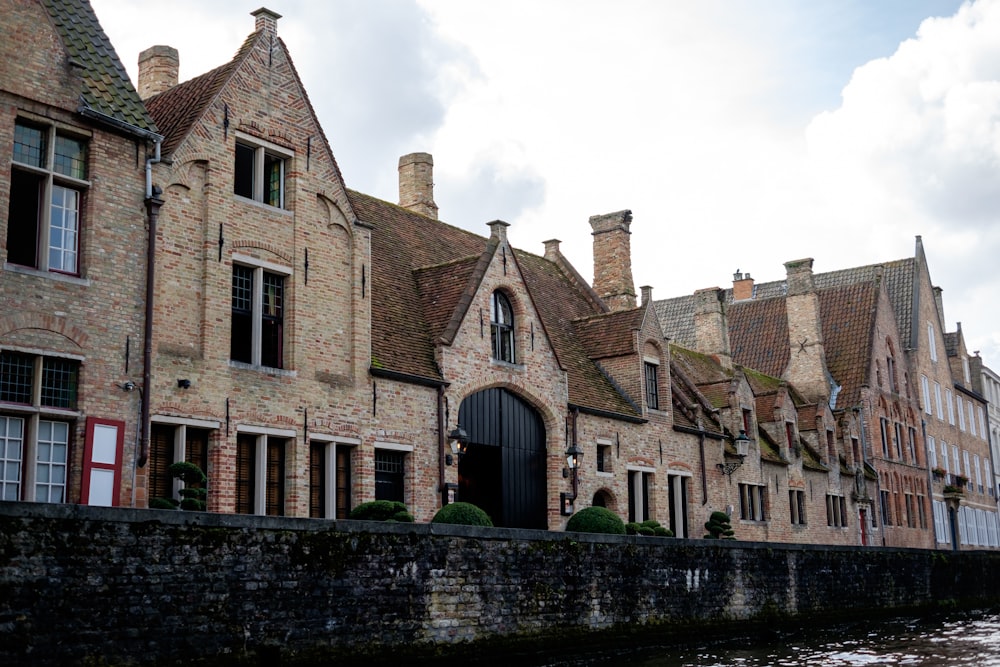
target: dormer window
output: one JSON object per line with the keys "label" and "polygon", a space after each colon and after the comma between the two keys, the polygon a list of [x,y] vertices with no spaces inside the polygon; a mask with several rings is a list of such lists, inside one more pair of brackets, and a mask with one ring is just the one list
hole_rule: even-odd
{"label": "dormer window", "polygon": [[503,292],[495,291],[491,298],[491,330],[492,356],[496,360],[515,364],[514,325],[513,310],[509,300]]}

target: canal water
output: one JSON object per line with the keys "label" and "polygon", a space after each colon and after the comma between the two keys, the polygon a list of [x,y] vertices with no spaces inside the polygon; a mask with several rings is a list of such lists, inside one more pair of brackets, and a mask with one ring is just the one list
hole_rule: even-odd
{"label": "canal water", "polygon": [[686,646],[648,647],[625,650],[613,649],[587,655],[564,656],[556,660],[549,659],[536,663],[548,667],[741,667],[807,667],[943,666],[1000,667],[1000,614],[991,611],[927,618],[904,618],[841,624],[821,629],[811,628],[799,631],[769,631],[765,634]]}

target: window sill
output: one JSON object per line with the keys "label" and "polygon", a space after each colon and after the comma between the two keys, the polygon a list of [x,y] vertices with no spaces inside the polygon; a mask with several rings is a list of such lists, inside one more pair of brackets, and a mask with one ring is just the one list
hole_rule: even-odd
{"label": "window sill", "polygon": [[522,372],[526,371],[526,366],[523,364],[517,364],[491,358],[490,364],[493,366],[502,368],[506,370]]}
{"label": "window sill", "polygon": [[297,377],[297,371],[286,369],[275,368],[243,362],[229,360],[229,364],[230,368],[257,372],[276,377]]}
{"label": "window sill", "polygon": [[614,477],[614,473],[610,471],[597,471],[596,474],[597,477],[612,478]]}
{"label": "window sill", "polygon": [[289,209],[273,206],[254,199],[248,198],[241,195],[233,194],[234,200],[244,203],[272,212],[288,216],[292,215],[293,211]]}
{"label": "window sill", "polygon": [[46,271],[24,266],[12,264],[5,262],[3,268],[5,271],[44,278],[75,285],[86,286],[90,286],[90,280],[88,279],[57,272]]}

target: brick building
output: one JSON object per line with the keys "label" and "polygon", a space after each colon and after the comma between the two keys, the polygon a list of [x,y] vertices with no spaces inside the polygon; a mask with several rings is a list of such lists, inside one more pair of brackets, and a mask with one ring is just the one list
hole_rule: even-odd
{"label": "brick building", "polygon": [[130,506],[133,501],[133,475],[142,414],[145,334],[146,210],[146,159],[153,157],[160,136],[89,5],[80,2],[3,0],[0,8],[0,301],[0,499]]}
{"label": "brick building", "polygon": [[[827,465],[839,457],[843,479],[839,495],[836,481],[831,478],[829,495],[844,497],[860,543],[930,548],[951,543],[952,512],[960,546],[997,546],[995,491],[985,483],[992,473],[988,437],[984,432],[985,399],[970,384],[972,378],[961,332],[945,333],[940,290],[932,286],[921,240],[918,236],[914,258],[813,275],[811,259],[786,263],[787,280],[756,285],[749,274],[736,273],[732,289],[719,296],[725,306],[733,361],[787,381],[813,406],[827,404],[840,424],[834,429],[817,428],[815,436],[804,438],[815,452],[824,452],[824,430],[829,454],[822,458]],[[704,351],[696,326],[697,296],[658,301],[656,307],[666,334],[676,343]],[[800,408],[798,434],[810,434],[803,426],[804,412]],[[846,482],[850,473],[856,475],[853,490]],[[836,524],[836,517],[828,512],[827,521]]]}

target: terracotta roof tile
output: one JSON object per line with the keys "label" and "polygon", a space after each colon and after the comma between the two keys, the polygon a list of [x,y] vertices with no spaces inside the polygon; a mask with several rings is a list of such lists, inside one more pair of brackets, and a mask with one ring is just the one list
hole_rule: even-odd
{"label": "terracotta roof tile", "polygon": [[85,108],[134,127],[156,133],[157,128],[138,95],[110,40],[103,30],[96,15],[88,2],[81,0],[43,0],[42,4],[46,9],[63,42],[71,62],[77,65],[82,80],[81,105]]}
{"label": "terracotta roof tile", "polygon": [[575,332],[591,359],[600,359],[637,353],[636,346],[636,333],[641,327],[644,308],[636,308],[623,311],[598,314],[588,318],[575,320],[573,324]]}
{"label": "terracotta roof tile", "polygon": [[841,408],[855,406],[861,401],[861,387],[867,380],[867,374],[870,367],[871,344],[875,313],[878,299],[878,288],[873,282],[861,282],[818,290],[825,351],[828,370],[841,387],[835,407]]}
{"label": "terracotta roof tile", "polygon": [[784,298],[771,298],[762,300],[752,300],[737,302],[729,307],[729,327],[730,343],[733,361],[745,367],[750,368],[771,376],[778,377],[784,373],[789,361],[787,317]]}

